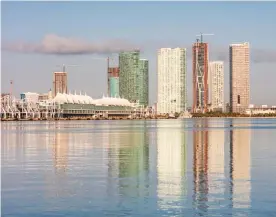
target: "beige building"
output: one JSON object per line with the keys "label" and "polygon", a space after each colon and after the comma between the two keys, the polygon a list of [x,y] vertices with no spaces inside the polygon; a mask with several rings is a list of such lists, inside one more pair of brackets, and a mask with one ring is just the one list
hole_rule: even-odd
{"label": "beige building", "polygon": [[238,112],[243,113],[248,108],[250,101],[250,66],[249,47],[249,43],[245,43],[237,44],[231,44],[229,48],[230,54],[230,112]]}
{"label": "beige building", "polygon": [[53,81],[53,96],[54,98],[57,94],[58,93],[67,93],[67,73],[65,72],[54,72]]}
{"label": "beige building", "polygon": [[224,105],[224,66],[222,61],[215,61],[209,63],[209,88],[209,102],[211,105],[211,110],[216,111],[223,111]]}

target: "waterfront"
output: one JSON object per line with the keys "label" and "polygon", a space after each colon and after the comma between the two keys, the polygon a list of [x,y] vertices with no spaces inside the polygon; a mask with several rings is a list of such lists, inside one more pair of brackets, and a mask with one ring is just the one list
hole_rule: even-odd
{"label": "waterfront", "polygon": [[209,119],[198,119],[174,120],[69,121],[1,122],[2,186],[2,216],[257,216],[275,216],[276,192],[276,145],[276,119],[252,119],[248,118],[232,119],[215,118]]}

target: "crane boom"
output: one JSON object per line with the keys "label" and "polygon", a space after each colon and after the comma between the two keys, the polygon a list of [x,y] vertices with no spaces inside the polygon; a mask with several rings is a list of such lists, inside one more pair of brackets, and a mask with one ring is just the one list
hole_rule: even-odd
{"label": "crane boom", "polygon": [[202,44],[203,42],[203,36],[212,36],[215,34],[211,33],[201,33],[197,35],[196,36],[196,37],[200,37],[201,41]]}

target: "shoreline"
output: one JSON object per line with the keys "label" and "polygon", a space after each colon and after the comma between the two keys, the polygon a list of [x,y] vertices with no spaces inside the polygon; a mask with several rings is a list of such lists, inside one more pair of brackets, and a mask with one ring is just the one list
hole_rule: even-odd
{"label": "shoreline", "polygon": [[177,120],[196,119],[239,119],[276,119],[276,116],[269,117],[265,116],[261,116],[256,117],[252,116],[250,117],[190,117],[184,118],[186,117],[180,118],[168,118],[164,117],[154,118],[95,118],[97,119],[89,118],[64,118],[44,119],[1,119],[1,122],[12,122],[10,121],[17,122],[24,122],[29,121],[27,122],[34,121],[78,121],[83,120],[81,121],[98,120],[141,120]]}

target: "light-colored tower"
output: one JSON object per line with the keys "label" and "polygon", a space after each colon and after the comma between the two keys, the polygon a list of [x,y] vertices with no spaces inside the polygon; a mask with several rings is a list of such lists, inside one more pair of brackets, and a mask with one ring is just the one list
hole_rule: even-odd
{"label": "light-colored tower", "polygon": [[158,52],[158,65],[157,74],[158,80],[157,113],[168,113],[181,112],[186,110],[187,106],[187,98],[186,75],[186,48],[161,48]]}
{"label": "light-colored tower", "polygon": [[209,63],[209,102],[211,105],[211,109],[214,111],[223,111],[224,105],[224,66],[222,61],[215,61]]}
{"label": "light-colored tower", "polygon": [[53,96],[54,98],[57,94],[58,93],[67,93],[67,72],[54,72],[53,79]]}
{"label": "light-colored tower", "polygon": [[245,43],[237,44],[231,44],[229,48],[230,54],[230,108],[231,112],[237,112],[241,113],[245,111],[248,107],[250,103],[250,72],[249,47],[249,43]]}

